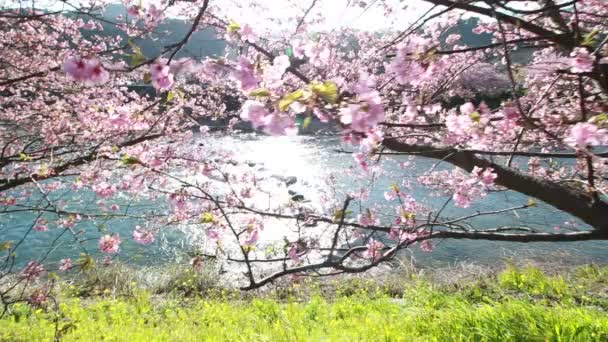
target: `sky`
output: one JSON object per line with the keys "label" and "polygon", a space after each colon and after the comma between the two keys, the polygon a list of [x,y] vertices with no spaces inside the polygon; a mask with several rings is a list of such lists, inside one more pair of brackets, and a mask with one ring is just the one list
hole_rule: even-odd
{"label": "sky", "polygon": [[[325,18],[325,22],[313,25],[312,30],[325,30],[343,27],[348,27],[372,31],[393,27],[397,24],[405,26],[409,22],[414,21],[432,6],[421,0],[365,0],[317,0],[315,5],[306,18],[315,18],[319,13]],[[275,31],[281,30],[281,25],[274,20],[269,20],[280,18],[284,19],[302,15],[314,0],[255,0],[260,5],[255,8],[246,7],[251,1],[235,0],[210,0],[210,4],[216,6],[222,14],[227,14],[235,21]],[[50,10],[71,9],[60,0],[21,0],[21,6],[28,7],[34,2],[37,8],[44,8]],[[395,11],[391,17],[400,19],[398,23],[388,21],[381,6],[382,1],[388,3]],[[0,0],[0,6],[15,7],[20,0]],[[140,3],[146,8],[152,3],[158,4],[159,0],[135,0],[134,3]],[[86,5],[96,0],[68,0],[69,3],[76,5],[81,4]],[[295,27],[296,23],[292,22],[282,24],[291,27]],[[169,17],[176,16],[177,12],[168,14]]]}
{"label": "sky", "polygon": [[[395,27],[395,22],[389,22],[378,0],[363,1],[347,0],[318,0],[306,18],[312,18],[321,13],[325,18],[325,23],[317,24],[312,27],[313,30],[321,29],[325,30],[343,27],[348,27],[372,31]],[[252,25],[261,26],[272,25],[269,18],[285,18],[304,14],[314,0],[300,0],[294,1],[284,0],[280,1],[274,0],[260,0],[256,1],[264,8],[253,9],[245,8],[239,9],[244,2],[238,0],[224,1],[224,3],[231,3],[225,7],[225,11],[234,17],[235,21],[248,23]],[[414,21],[431,7],[428,3],[420,0],[385,0],[395,10],[390,18],[399,18],[401,25]],[[295,26],[293,22],[288,26]]]}
{"label": "sky", "polygon": [[[321,14],[325,22],[312,24],[309,30],[329,30],[344,27],[355,28],[359,30],[375,31],[391,28],[406,27],[428,11],[433,6],[424,0],[255,0],[256,7],[248,6],[252,1],[240,0],[210,0],[210,4],[220,12],[240,24],[249,24],[253,27],[276,32],[296,28],[295,16],[301,16],[315,1],[315,5],[308,15],[307,20],[315,19]],[[32,1],[34,1],[37,8],[56,9],[70,9],[61,0],[0,0],[0,6],[10,5],[14,6],[21,1],[23,7],[31,6]],[[537,6],[537,3],[524,1],[511,3],[513,7],[530,9]],[[135,3],[141,3],[145,9],[152,3],[157,3],[161,0],[134,0]],[[390,17],[392,21],[388,20],[383,7],[384,2],[394,10]],[[86,4],[99,0],[66,0],[74,5],[79,3]],[[178,17],[176,12],[166,14],[170,17]],[[445,7],[438,7],[433,12],[439,11]],[[557,4],[567,0],[558,0]],[[279,23],[278,19],[282,19]]]}

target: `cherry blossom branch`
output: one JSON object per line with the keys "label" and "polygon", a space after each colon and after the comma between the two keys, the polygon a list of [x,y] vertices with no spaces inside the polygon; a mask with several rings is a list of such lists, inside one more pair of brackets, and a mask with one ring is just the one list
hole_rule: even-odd
{"label": "cherry blossom branch", "polygon": [[169,47],[174,49],[170,55],[167,61],[168,66],[172,60],[181,48],[187,43],[191,36],[197,28],[209,4],[209,0],[203,0],[203,3],[189,30],[186,34],[182,40],[177,43],[170,46]]}
{"label": "cherry blossom branch", "polygon": [[312,1],[310,5],[307,9],[303,15],[299,20],[296,26],[295,32],[297,33],[304,22],[306,18],[316,4],[318,0],[312,0]]}
{"label": "cherry blossom branch", "polygon": [[328,259],[332,257],[334,252],[334,250],[337,246],[339,235],[341,229],[344,224],[345,216],[346,218],[346,213],[348,206],[352,199],[352,198],[348,196],[345,200],[341,212],[339,212],[340,217],[338,226],[334,234]]}
{"label": "cherry blossom branch", "polygon": [[574,215],[595,228],[599,234],[608,234],[608,203],[601,201],[595,201],[588,193],[549,181],[525,174],[521,172],[492,162],[476,156],[470,152],[458,151],[437,151],[434,147],[405,144],[394,139],[388,138],[383,141],[383,145],[391,150],[399,152],[415,153],[419,155],[431,158],[444,160],[471,173],[475,166],[483,168],[492,167],[497,174],[496,183],[518,192],[537,198],[561,210]]}
{"label": "cherry blossom branch", "polygon": [[495,12],[491,9],[460,2],[448,0],[423,0],[433,4],[446,6],[490,17],[494,17],[497,19],[523,29],[539,36],[545,37],[554,42],[569,49],[569,50],[576,46],[574,39],[574,37],[564,36],[556,36],[555,32],[545,29],[540,26],[516,17],[497,11]]}
{"label": "cherry blossom branch", "polygon": [[586,231],[563,233],[524,233],[520,234],[510,233],[502,233],[482,231],[438,231],[427,237],[423,237],[418,240],[435,239],[463,239],[478,240],[501,241],[526,243],[535,242],[568,242],[579,241],[602,240],[608,240],[608,235],[599,231],[594,230],[592,231]]}
{"label": "cherry blossom branch", "polygon": [[[63,164],[53,167],[56,174],[60,173],[71,168],[83,165],[94,160],[98,157],[97,148],[94,148],[92,151],[85,155],[71,160]],[[31,183],[32,179],[37,180],[47,179],[50,177],[46,177],[37,175],[33,175],[27,177],[17,178],[10,180],[1,180],[0,187],[0,192],[8,190],[27,183]],[[163,136],[163,134],[154,134],[143,136],[117,144],[118,148],[127,147],[135,145],[145,141],[152,140]],[[53,175],[49,178],[55,177]]]}
{"label": "cherry blossom branch", "polygon": [[15,78],[6,80],[0,82],[0,86],[5,86],[13,84],[19,82],[27,80],[32,78],[41,77],[51,72],[59,70],[61,68],[58,66],[49,69],[45,71],[42,71]]}
{"label": "cherry blossom branch", "polygon": [[[495,156],[508,156],[513,155],[527,157],[555,158],[564,159],[576,159],[580,158],[580,154],[576,153],[562,153],[558,152],[550,153],[550,152],[512,151],[493,151],[466,149],[440,148],[430,150],[430,152],[441,152],[449,153],[460,152],[480,155]],[[384,155],[415,155],[429,152],[425,150],[424,152],[374,152],[375,154]],[[608,158],[608,152],[593,153],[594,156],[602,158]],[[352,152],[341,150],[334,150],[335,152],[352,154]]]}

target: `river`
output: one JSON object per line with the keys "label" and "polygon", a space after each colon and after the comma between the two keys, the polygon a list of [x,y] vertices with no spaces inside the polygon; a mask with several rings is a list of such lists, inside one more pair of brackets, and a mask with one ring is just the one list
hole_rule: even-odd
{"label": "river", "polygon": [[[302,136],[290,137],[271,137],[253,134],[197,137],[195,143],[202,144],[201,148],[224,148],[232,151],[235,163],[252,165],[263,177],[276,180],[276,187],[272,195],[282,199],[288,198],[287,188],[277,178],[290,176],[297,177],[297,182],[289,188],[302,195],[314,205],[318,195],[325,186],[325,181],[332,173],[336,178],[339,192],[356,191],[363,185],[357,177],[352,155],[334,151],[342,146],[338,138]],[[131,240],[131,233],[135,225],[142,223],[136,219],[114,219],[107,221],[94,220],[80,224],[77,229],[82,231],[87,240],[82,246],[74,242],[74,236],[62,229],[52,229],[47,232],[31,231],[16,250],[19,265],[33,259],[43,259],[52,262],[68,257],[76,259],[85,250],[99,256],[96,246],[100,232],[107,228],[113,232],[119,232],[124,241],[117,259],[129,263],[140,265],[155,265],[171,262],[183,262],[187,257],[187,252],[205,242],[205,237],[191,227],[178,227],[162,230],[153,245],[144,247]],[[465,261],[485,264],[527,254],[570,263],[608,261],[607,242],[593,241],[586,242],[540,243],[521,244],[515,243],[462,240],[441,240],[433,252],[429,253],[413,248],[413,255],[418,265],[442,265]],[[576,222],[581,227],[586,227],[570,216],[540,202],[536,207],[525,210],[511,211],[497,215],[480,217],[472,221],[475,227],[486,228],[525,223],[530,226],[549,231],[554,230],[557,225],[565,229],[564,221]],[[385,203],[383,193],[394,183],[400,183],[406,178],[414,181],[416,176],[432,167],[436,161],[420,157],[393,156],[382,158],[379,162],[386,173],[375,179],[367,203]],[[492,192],[468,209],[457,208],[450,202],[443,214],[449,217],[459,217],[479,210],[488,211],[517,206],[527,203],[528,197],[511,191]],[[36,216],[30,212],[14,212],[0,214],[0,243],[7,241],[18,243],[30,227]],[[98,199],[89,191],[65,190],[53,196],[71,203],[65,208],[80,209],[96,209]],[[407,192],[427,206],[438,209],[443,206],[447,197],[435,195],[426,188],[415,185]],[[131,210],[157,207],[163,208],[156,203],[144,202],[133,202],[131,198],[122,197],[120,207],[130,206]],[[282,238],[281,225],[265,229],[263,237],[266,242]],[[403,163],[412,164],[413,168],[403,168]],[[438,168],[450,168],[442,163]]]}

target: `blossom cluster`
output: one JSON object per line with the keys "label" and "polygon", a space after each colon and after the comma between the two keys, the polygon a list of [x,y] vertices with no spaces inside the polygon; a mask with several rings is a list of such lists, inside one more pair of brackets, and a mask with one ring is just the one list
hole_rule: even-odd
{"label": "blossom cluster", "polygon": [[84,58],[77,56],[71,56],[66,58],[63,64],[63,69],[68,76],[75,81],[86,83],[86,84],[97,85],[103,84],[107,82],[109,78],[109,73],[96,58]]}
{"label": "blossom cluster", "polygon": [[159,91],[166,90],[170,89],[174,82],[174,77],[170,70],[170,67],[160,61],[160,60],[150,65],[150,72],[152,85]]}

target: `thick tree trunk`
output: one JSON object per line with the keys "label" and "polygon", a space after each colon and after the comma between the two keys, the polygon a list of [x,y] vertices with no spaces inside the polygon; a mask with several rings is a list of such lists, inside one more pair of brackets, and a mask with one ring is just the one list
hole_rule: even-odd
{"label": "thick tree trunk", "polygon": [[439,149],[429,146],[410,145],[391,138],[384,139],[383,145],[389,149],[397,152],[410,153],[430,158],[442,160],[465,170],[471,172],[475,166],[483,168],[490,167],[494,169],[497,175],[496,183],[510,189],[541,200],[580,219],[594,228],[594,236],[608,238],[608,203],[601,201],[595,201],[591,195],[584,191],[536,177],[525,174],[513,168],[504,166],[479,157],[472,153],[450,149]]}

